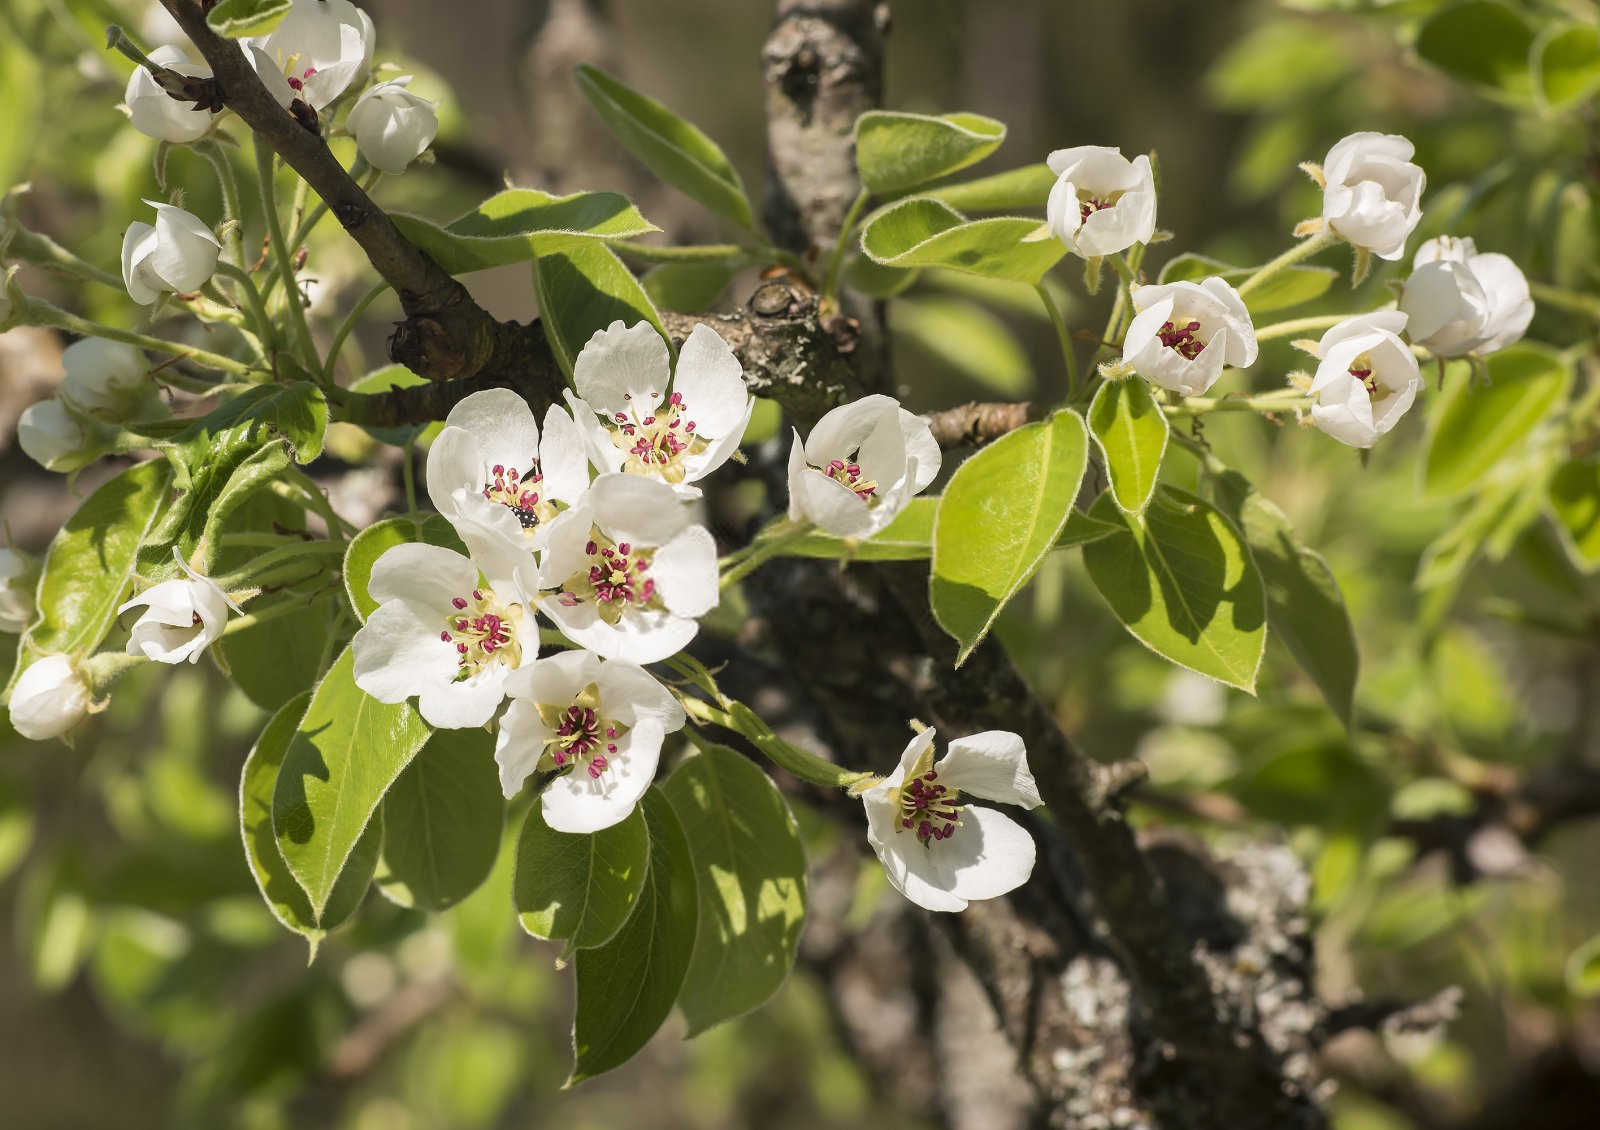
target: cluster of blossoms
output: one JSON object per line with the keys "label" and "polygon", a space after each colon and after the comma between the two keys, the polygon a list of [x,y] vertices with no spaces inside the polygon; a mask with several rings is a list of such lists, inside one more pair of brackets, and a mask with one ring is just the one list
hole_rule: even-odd
{"label": "cluster of blossoms", "polygon": [[[1342,443],[1368,449],[1407,413],[1423,383],[1412,343],[1438,358],[1483,357],[1518,341],[1533,318],[1529,284],[1515,264],[1504,255],[1478,253],[1472,240],[1445,236],[1427,241],[1417,251],[1396,310],[1382,310],[1341,320],[1311,347],[1319,363],[1307,389],[1312,424]],[[1121,367],[1185,397],[1205,394],[1227,368],[1248,368],[1259,356],[1255,330],[1243,297],[1226,279],[1216,277],[1131,288],[1134,316],[1124,337]],[[1359,255],[1397,261],[1420,220],[1425,174],[1412,160],[1414,146],[1404,137],[1362,131],[1335,143],[1321,166],[1305,166],[1323,189],[1323,215],[1300,226],[1299,234],[1326,232],[1351,244]],[[1080,147],[1051,153],[1047,163],[1058,178],[1047,203],[1047,227],[1073,253],[1091,260],[1149,242],[1155,231],[1156,194],[1148,157],[1126,160],[1116,148]]]}

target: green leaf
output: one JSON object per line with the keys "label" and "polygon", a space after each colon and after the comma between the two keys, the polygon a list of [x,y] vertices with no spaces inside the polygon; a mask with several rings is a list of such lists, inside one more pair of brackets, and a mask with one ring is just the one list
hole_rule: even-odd
{"label": "green leaf", "polygon": [[1600,459],[1589,456],[1567,461],[1556,470],[1548,485],[1549,503],[1558,523],[1566,535],[1576,560],[1587,571],[1600,565]]}
{"label": "green leaf", "polygon": [[397,214],[392,218],[403,234],[429,254],[448,274],[464,273],[531,260],[540,255],[610,239],[630,238],[658,230],[624,197],[614,192],[581,192],[559,197],[536,189],[510,188],[491,196],[470,211],[442,226],[419,216]]}
{"label": "green leaf", "polygon": [[1096,394],[1088,414],[1088,426],[1104,458],[1113,497],[1123,511],[1136,514],[1142,512],[1154,490],[1169,437],[1169,426],[1165,416],[1153,398],[1146,381],[1132,378],[1106,381]]}
{"label": "green leaf", "polygon": [[1586,101],[1600,90],[1600,29],[1590,25],[1575,23],[1553,27],[1541,34],[1539,43],[1534,47],[1532,57],[1538,91],[1552,108],[1561,109]]}
{"label": "green leaf", "polygon": [[424,518],[396,517],[383,520],[361,531],[351,541],[344,556],[343,575],[349,601],[358,619],[363,622],[379,604],[368,593],[368,585],[373,567],[384,552],[400,544],[418,542],[449,548],[461,553],[467,552],[448,520],[437,514],[429,514]]}
{"label": "green leaf", "polygon": [[289,869],[308,897],[314,914],[322,915],[355,847],[372,820],[386,791],[419,751],[431,732],[409,703],[384,704],[362,691],[353,683],[353,650],[347,646],[314,692],[306,712],[285,753],[273,796],[272,820],[279,848]]}
{"label": "green leaf", "polygon": [[573,1031],[575,1062],[568,1086],[621,1065],[640,1050],[666,1019],[684,983],[696,942],[698,909],[694,867],[687,841],[668,801],[653,787],[640,803],[649,829],[650,859],[646,880],[633,912],[616,936],[600,947],[579,950],[575,958],[576,1004]]}
{"label": "green leaf", "polygon": [[154,526],[172,477],[170,465],[161,459],[132,466],[101,485],[82,503],[52,540],[46,552],[37,591],[38,617],[21,638],[17,663],[6,688],[7,697],[18,676],[36,659],[51,654],[85,655],[99,645],[108,633],[135,571],[138,550]]}
{"label": "green leaf", "polygon": [[1271,20],[1234,39],[1231,46],[1214,61],[1205,77],[1205,89],[1217,105],[1233,110],[1256,111],[1303,105],[1307,98],[1333,85],[1353,68],[1354,60],[1339,36],[1313,34],[1305,22],[1298,20]]}
{"label": "green leaf", "polygon": [[292,0],[222,0],[206,14],[206,24],[216,33],[229,39],[264,35],[273,30],[292,7]]}
{"label": "green leaf", "polygon": [[1419,56],[1459,80],[1514,97],[1526,97],[1531,91],[1528,61],[1535,34],[1525,19],[1512,7],[1494,0],[1466,0],[1443,9],[1423,23],[1414,45]]}
{"label": "green leaf", "polygon": [[718,1023],[757,1008],[777,991],[793,967],[806,905],[806,859],[795,818],[772,780],[746,757],[721,745],[707,745],[677,768],[661,787],[683,827],[692,858],[699,891],[699,927],[694,952],[679,1000],[691,1037]]}
{"label": "green leaf", "polygon": [[[352,384],[349,391],[356,394],[375,395],[428,383],[427,379],[398,363],[391,363],[367,373]],[[384,427],[361,425],[362,429],[379,442],[402,447],[414,442],[421,443],[429,442],[443,426],[442,420],[427,423]]]}
{"label": "green leaf", "polygon": [[1573,951],[1565,967],[1565,980],[1570,991],[1576,996],[1582,998],[1592,998],[1600,995],[1600,935],[1596,935]]}
{"label": "green leaf", "polygon": [[904,293],[921,277],[921,271],[914,269],[900,269],[880,265],[857,250],[847,252],[842,273],[843,284],[871,297],[886,299]]}
{"label": "green leaf", "polygon": [[717,145],[695,126],[681,119],[657,101],[635,91],[594,66],[580,65],[577,69],[578,86],[620,143],[658,177],[718,214],[747,229],[754,229],[754,219],[739,175]]}
{"label": "green leaf", "polygon": [[1256,491],[1242,475],[1230,471],[1215,481],[1214,496],[1220,508],[1243,534],[1265,585],[1268,624],[1273,635],[1283,641],[1340,721],[1350,727],[1359,660],[1354,628],[1335,577],[1324,559],[1301,541],[1280,508]]}
{"label": "green leaf", "polygon": [[1084,422],[1074,411],[1062,410],[1044,421],[1012,431],[979,451],[956,470],[942,496],[934,524],[930,597],[934,618],[961,644],[955,664],[959,666],[987,633],[1004,605],[1027,583],[1057,541],[1068,520],[1087,462],[1088,439]]}
{"label": "green leaf", "polygon": [[321,454],[329,417],[326,399],[321,389],[306,380],[291,383],[255,386],[224,402],[174,438],[172,445],[181,448],[218,448],[239,445],[257,447],[280,438],[291,447],[296,463],[307,464]]}
{"label": "green leaf", "polygon": [[1567,393],[1572,377],[1571,369],[1552,349],[1521,342],[1487,358],[1489,385],[1474,387],[1467,364],[1452,364],[1434,412],[1424,467],[1424,486],[1428,494],[1444,495],[1462,491],[1480,479],[1493,465],[1515,448]]}
{"label": "green leaf", "polygon": [[1040,220],[1016,217],[995,217],[969,221],[953,208],[929,197],[919,195],[882,208],[866,220],[860,240],[862,251],[878,265],[901,268],[942,267],[987,277],[1036,284],[1065,253],[1065,247],[1054,238],[1035,238],[1041,225]]}
{"label": "green leaf", "polygon": [[272,800],[283,761],[311,698],[309,690],[285,703],[268,722],[244,763],[240,787],[240,825],[247,863],[268,909],[281,924],[307,938],[314,952],[324,934],[350,917],[359,905],[371,881],[378,857],[382,829],[374,823],[357,843],[319,920],[313,913],[309,901],[289,869],[278,846],[272,823]]}
{"label": "green leaf", "polygon": [[575,834],[552,830],[545,822],[538,802],[528,810],[517,845],[513,900],[523,929],[536,938],[567,941],[570,949],[589,949],[610,941],[628,919],[643,892],[650,859],[650,836],[642,809],[636,807],[624,821],[595,833]]}
{"label": "green leaf", "polygon": [[967,181],[933,186],[925,190],[923,194],[962,212],[1017,211],[1044,211],[1049,193],[1057,178],[1045,164],[1040,163]]}
{"label": "green leaf", "polygon": [[1141,516],[1123,515],[1108,494],[1102,494],[1090,510],[1091,517],[1122,524],[1125,533],[1085,545],[1083,555],[1090,577],[1115,614],[1138,640],[1171,661],[1252,694],[1266,641],[1265,596],[1261,575],[1239,534],[1217,509],[1189,493],[1162,485]]}
{"label": "green leaf", "polygon": [[735,263],[710,261],[698,262],[664,263],[649,270],[640,281],[645,291],[656,307],[686,313],[697,313],[709,309],[721,296],[740,269]]}
{"label": "green leaf", "polygon": [[376,878],[385,895],[401,905],[435,912],[452,906],[476,890],[493,869],[501,840],[504,808],[494,757],[495,735],[482,729],[437,729],[383,795],[382,869]]}
{"label": "green leaf", "polygon": [[275,710],[290,699],[309,688],[315,679],[328,635],[333,632],[341,606],[336,593],[328,593],[299,609],[225,635],[217,643],[232,679],[251,700],[264,709]]}
{"label": "green leaf", "polygon": [[628,325],[647,320],[671,345],[650,297],[632,273],[608,247],[597,244],[539,256],[535,263],[534,281],[541,319],[548,341],[569,380],[577,354],[594,334],[619,319]]}
{"label": "green leaf", "polygon": [[1229,790],[1255,815],[1274,824],[1289,826],[1305,825],[1354,832],[1371,832],[1388,819],[1389,788],[1381,776],[1340,740],[1325,740],[1282,750],[1234,782]]}
{"label": "green leaf", "polygon": [[962,298],[920,295],[891,305],[889,315],[895,335],[992,393],[1010,399],[1026,398],[1034,387],[1034,378],[1029,359],[1011,328],[982,305]]}
{"label": "green leaf", "polygon": [[880,194],[902,192],[974,164],[993,152],[1005,138],[1007,128],[999,121],[972,113],[953,113],[937,116],[894,111],[869,111],[858,117],[855,128],[856,162],[862,185],[870,192]]}
{"label": "green leaf", "polygon": [[[1302,305],[1319,297],[1328,291],[1338,276],[1338,270],[1327,267],[1297,264],[1277,272],[1262,285],[1251,292],[1245,300],[1248,311],[1254,316]],[[1180,281],[1193,281],[1216,275],[1236,286],[1255,273],[1256,267],[1240,268],[1196,253],[1186,253],[1176,257],[1163,266],[1159,279],[1162,284]]]}

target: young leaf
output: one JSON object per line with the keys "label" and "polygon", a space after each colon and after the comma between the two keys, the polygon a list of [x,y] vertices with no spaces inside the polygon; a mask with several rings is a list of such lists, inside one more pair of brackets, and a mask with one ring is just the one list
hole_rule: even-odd
{"label": "young leaf", "polygon": [[652,300],[633,274],[608,247],[597,244],[539,256],[535,262],[534,280],[541,321],[548,340],[565,374],[570,379],[575,358],[593,334],[619,319],[630,326],[642,320],[649,322],[667,339]]}
{"label": "young leaf", "polygon": [[219,35],[229,38],[238,38],[265,35],[274,29],[292,7],[292,0],[222,0],[206,13],[206,24]]}
{"label": "young leaf", "polygon": [[1414,42],[1417,55],[1459,80],[1480,85],[1509,96],[1525,97],[1530,93],[1529,56],[1535,34],[1525,19],[1514,9],[1496,0],[1469,0],[1442,8],[1422,25]]}
{"label": "young leaf", "polygon": [[756,1008],[777,991],[793,967],[806,905],[806,859],[793,814],[771,779],[747,758],[723,745],[705,745],[700,753],[685,760],[661,787],[683,827],[695,869],[699,894],[700,922],[694,952],[679,1000],[691,1037],[720,1022]]}
{"label": "young leaf", "polygon": [[[1297,264],[1277,272],[1263,285],[1251,291],[1245,301],[1249,313],[1255,316],[1304,304],[1326,293],[1339,276],[1334,268]],[[1196,253],[1185,253],[1174,258],[1164,265],[1159,276],[1160,283],[1197,280],[1211,276],[1217,276],[1236,286],[1255,272],[1255,268],[1239,268]]]}
{"label": "young leaf", "polygon": [[1584,102],[1600,90],[1600,30],[1588,24],[1572,23],[1562,27],[1555,25],[1540,36],[1540,43],[1532,50],[1536,89],[1550,107],[1560,109]]}
{"label": "young leaf", "polygon": [[1121,510],[1134,514],[1142,512],[1154,489],[1169,436],[1168,422],[1144,381],[1137,378],[1106,381],[1096,394],[1088,414],[1089,427],[1104,458],[1112,495]]}
{"label": "young leaf", "polygon": [[643,1047],[668,1016],[685,981],[697,935],[698,906],[694,867],[687,841],[669,803],[655,787],[640,802],[649,831],[650,859],[646,880],[633,912],[616,936],[600,947],[579,950],[575,959],[576,1005],[573,1027],[574,1067],[567,1086],[622,1065]]}
{"label": "young leaf", "polygon": [[893,268],[942,267],[987,277],[1036,284],[1066,252],[1065,246],[1053,238],[1029,239],[1040,228],[1040,220],[1017,217],[995,217],[969,221],[954,209],[928,196],[911,197],[879,210],[864,223],[860,242],[862,250],[873,262]]}
{"label": "young leaf", "polygon": [[628,919],[643,890],[650,861],[650,837],[642,809],[636,807],[624,821],[595,833],[575,834],[549,829],[537,802],[528,810],[517,845],[513,900],[523,929],[536,938],[567,941],[569,950],[593,948],[612,939]]}
{"label": "young leaf", "polygon": [[684,313],[696,313],[709,309],[723,293],[738,271],[738,267],[726,261],[664,263],[651,269],[639,281],[656,307]]}
{"label": "young leaf", "polygon": [[658,177],[718,214],[747,229],[754,229],[754,218],[739,175],[715,142],[694,126],[675,115],[662,104],[625,86],[613,77],[590,65],[577,67],[578,86],[620,143]]}
{"label": "young leaf", "polygon": [[379,604],[368,594],[368,585],[373,567],[384,552],[397,545],[409,542],[420,542],[452,549],[462,553],[467,551],[447,520],[437,514],[429,514],[425,518],[397,517],[383,520],[363,530],[352,539],[345,552],[343,574],[347,595],[358,620],[363,622]]}
{"label": "young leaf", "polygon": [[1005,138],[1007,128],[999,121],[972,113],[954,113],[937,116],[893,111],[869,111],[858,117],[855,128],[856,162],[861,182],[868,191],[879,194],[902,192],[974,164],[993,152]]}
{"label": "young leaf", "polygon": [[198,457],[225,447],[244,446],[253,450],[275,439],[285,440],[292,449],[295,461],[304,465],[321,454],[329,415],[325,395],[319,387],[305,380],[284,384],[258,385],[230,398],[172,439],[171,446]]}
{"label": "young leaf", "polygon": [[278,845],[288,868],[307,895],[314,914],[323,915],[342,872],[347,868],[354,848],[376,813],[384,794],[426,741],[430,731],[410,704],[384,704],[362,691],[353,682],[353,651],[347,646],[313,694],[305,715],[285,751],[273,797],[272,821]]}
{"label": "young leaf", "polygon": [[1214,497],[1219,507],[1241,531],[1264,582],[1269,630],[1283,641],[1343,725],[1350,727],[1359,662],[1354,628],[1335,577],[1324,559],[1300,540],[1281,509],[1256,491],[1242,475],[1230,471],[1215,482]]}
{"label": "young leaf", "polygon": [[1074,411],[1062,410],[1044,421],[1012,431],[979,451],[957,469],[942,496],[934,524],[930,594],[933,616],[961,645],[956,662],[958,667],[987,633],[1004,605],[1027,583],[1057,541],[1068,520],[1086,466],[1088,442],[1084,422]]}
{"label": "young leaf", "polygon": [[286,927],[309,940],[314,955],[319,939],[354,913],[369,886],[377,862],[381,828],[375,823],[362,836],[345,867],[320,919],[313,915],[308,899],[288,868],[277,843],[272,824],[272,799],[282,762],[311,698],[309,690],[285,703],[268,722],[244,763],[240,787],[240,824],[246,859],[258,888],[272,915]]}
{"label": "young leaf", "polygon": [[20,673],[37,658],[52,654],[84,654],[98,646],[108,633],[134,574],[138,551],[155,524],[172,478],[170,464],[159,459],[132,466],[101,485],[83,502],[52,540],[45,556],[37,591],[38,617],[22,636],[16,665],[6,689],[7,696]]}
{"label": "young leaf", "polygon": [[1091,517],[1122,524],[1125,533],[1087,544],[1082,553],[1091,579],[1114,613],[1137,639],[1172,662],[1252,693],[1266,641],[1265,596],[1261,575],[1239,534],[1216,508],[1189,493],[1165,486],[1158,488],[1142,516],[1123,515],[1108,494],[1102,494],[1090,510]]}
{"label": "young leaf", "polygon": [[1558,468],[1548,484],[1549,503],[1559,526],[1564,532],[1577,562],[1587,571],[1600,564],[1600,460],[1591,457],[1569,460]]}
{"label": "young leaf", "polygon": [[494,736],[485,729],[435,731],[383,797],[382,867],[376,879],[385,896],[400,904],[434,912],[452,906],[477,889],[493,868],[501,840],[504,806],[493,756]]}
{"label": "young leaf", "polygon": [[994,212],[1043,212],[1051,189],[1057,178],[1044,163],[1040,163],[968,181],[933,186],[925,190],[924,194],[962,212]]}
{"label": "young leaf", "polygon": [[1551,349],[1524,341],[1488,357],[1489,385],[1475,387],[1467,364],[1451,365],[1443,394],[1435,407],[1424,467],[1424,487],[1429,494],[1444,495],[1461,491],[1478,481],[1497,462],[1510,452],[1565,396],[1572,380],[1571,367]]}
{"label": "young leaf", "polygon": [[392,217],[403,234],[429,254],[450,275],[533,260],[537,256],[608,239],[630,238],[658,230],[623,196],[610,192],[581,192],[559,197],[536,189],[511,188],[493,195],[468,212],[443,226],[419,216],[397,214]]}

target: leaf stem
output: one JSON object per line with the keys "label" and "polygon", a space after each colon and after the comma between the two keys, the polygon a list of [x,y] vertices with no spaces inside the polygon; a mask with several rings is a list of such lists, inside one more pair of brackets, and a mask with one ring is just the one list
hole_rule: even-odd
{"label": "leaf stem", "polygon": [[1193,417],[1217,412],[1244,411],[1271,413],[1287,411],[1309,404],[1309,397],[1300,389],[1286,388],[1251,396],[1229,395],[1215,398],[1201,397],[1188,397],[1175,404],[1161,404],[1162,410],[1168,417]]}
{"label": "leaf stem", "polygon": [[1319,252],[1333,244],[1337,238],[1331,230],[1326,230],[1304,239],[1259,268],[1238,286],[1237,291],[1241,297],[1246,296],[1292,265]]}
{"label": "leaf stem", "polygon": [[863,187],[852,202],[842,222],[838,237],[828,259],[823,278],[822,297],[824,301],[834,298],[845,252],[852,232],[860,215],[870,200],[872,194]]}
{"label": "leaf stem", "polygon": [[330,344],[322,371],[323,385],[332,385],[334,381],[334,372],[337,361],[344,344],[358,323],[360,318],[370,306],[390,288],[390,283],[380,282],[373,287],[359,300],[339,326]]}
{"label": "leaf stem", "polygon": [[253,280],[246,271],[224,260],[218,262],[216,272],[236,282],[259,341],[266,344],[269,351],[275,349],[276,337],[276,328],[267,314],[262,297]]}
{"label": "leaf stem", "polygon": [[1536,302],[1583,315],[1600,322],[1600,297],[1584,294],[1550,284],[1530,281],[1529,290]]}
{"label": "leaf stem", "polygon": [[719,584],[720,589],[724,591],[754,571],[767,560],[781,553],[784,548],[811,532],[813,528],[810,522],[793,523],[785,519],[780,519],[760,533],[745,550],[728,555],[733,559],[731,566],[722,574]]}
{"label": "leaf stem", "polygon": [[284,297],[295,339],[303,353],[303,361],[311,371],[320,371],[319,360],[305,316],[301,296],[295,281],[292,250],[286,242],[277,209],[274,171],[275,157],[271,147],[257,135],[255,142],[258,178],[271,252],[285,290]]}
{"label": "leaf stem", "polygon": [[1071,338],[1071,332],[1057,304],[1046,286],[1042,282],[1035,284],[1035,288],[1055,330],[1065,365],[1068,379],[1067,399],[1071,399],[1078,394],[1081,382],[1077,359]]}
{"label": "leaf stem", "polygon": [[65,311],[43,300],[28,295],[26,299],[27,309],[23,319],[29,324],[48,326],[87,336],[100,337],[163,353],[210,368],[242,376],[266,372],[258,367],[225,356],[164,339],[104,325]]}
{"label": "leaf stem", "polygon": [[626,258],[652,263],[742,263],[754,259],[749,249],[737,244],[720,244],[669,246],[652,245],[630,240],[614,240],[608,242],[611,249]]}
{"label": "leaf stem", "polygon": [[1349,314],[1331,314],[1310,316],[1287,320],[1256,329],[1256,340],[1260,341],[1289,336],[1300,333],[1325,330],[1353,316]]}

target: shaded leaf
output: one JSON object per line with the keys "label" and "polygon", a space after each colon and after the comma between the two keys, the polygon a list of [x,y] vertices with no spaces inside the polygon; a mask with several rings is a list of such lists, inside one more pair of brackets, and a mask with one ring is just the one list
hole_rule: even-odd
{"label": "shaded leaf", "polygon": [[1042,221],[1018,217],[994,217],[969,221],[958,212],[935,199],[919,195],[888,206],[870,216],[862,229],[860,248],[873,261],[888,268],[941,267],[987,277],[1036,284],[1067,251],[1059,241],[1049,237],[1036,238]]}
{"label": "shaded leaf", "polygon": [[553,830],[545,823],[538,802],[528,810],[517,845],[513,900],[523,929],[536,938],[567,941],[570,949],[594,948],[610,940],[622,928],[638,901],[646,880],[650,856],[650,837],[642,809],[637,807],[622,822],[595,833],[574,834]]}
{"label": "shaded leaf", "polygon": [[647,320],[671,345],[650,297],[626,265],[608,247],[596,244],[540,255],[535,263],[534,280],[542,324],[551,347],[569,380],[576,357],[593,335],[619,319],[628,325]]}
{"label": "shaded leaf", "polygon": [[936,116],[894,111],[873,110],[860,115],[855,126],[856,163],[861,182],[868,191],[881,194],[908,190],[976,163],[994,151],[1004,139],[1007,128],[999,121],[972,113],[953,113]]}
{"label": "shaded leaf", "polygon": [[419,216],[397,214],[392,217],[403,234],[430,255],[447,273],[460,274],[534,259],[540,255],[610,239],[630,238],[656,230],[624,196],[610,192],[581,192],[559,197],[536,189],[510,188],[491,196],[471,211],[442,226]]}
{"label": "shaded leaf", "polygon": [[386,897],[402,905],[437,912],[453,905],[475,891],[491,872],[500,846],[504,809],[494,757],[494,735],[482,729],[436,730],[383,796],[383,844],[378,882]]}
{"label": "shaded leaf", "polygon": [[1500,459],[1510,453],[1565,396],[1572,380],[1571,368],[1553,350],[1524,341],[1487,358],[1489,384],[1474,386],[1468,365],[1460,363],[1450,365],[1444,389],[1435,406],[1424,467],[1424,486],[1430,494],[1440,495],[1458,492],[1474,484]]}
{"label": "shaded leaf", "polygon": [[1088,412],[1088,426],[1104,458],[1112,495],[1120,509],[1130,513],[1142,512],[1155,487],[1170,430],[1165,416],[1143,379],[1107,380],[1097,392]]}

